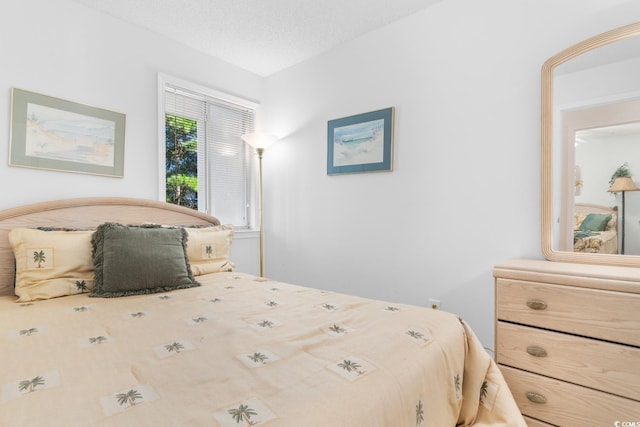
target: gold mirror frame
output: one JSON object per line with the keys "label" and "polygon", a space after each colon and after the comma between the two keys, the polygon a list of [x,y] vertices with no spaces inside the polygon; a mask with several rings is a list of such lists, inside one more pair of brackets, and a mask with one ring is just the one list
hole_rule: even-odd
{"label": "gold mirror frame", "polygon": [[608,44],[640,35],[640,22],[612,30],[590,38],[568,48],[548,59],[542,67],[541,114],[541,237],[542,251],[545,258],[551,261],[640,267],[640,256],[612,254],[580,253],[554,250],[553,243],[553,147],[553,72],[556,67],[575,57]]}

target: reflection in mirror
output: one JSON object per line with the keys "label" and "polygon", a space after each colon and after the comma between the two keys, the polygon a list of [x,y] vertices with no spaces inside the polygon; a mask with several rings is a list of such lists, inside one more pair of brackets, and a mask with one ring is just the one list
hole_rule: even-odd
{"label": "reflection in mirror", "polygon": [[[559,250],[590,253],[613,254],[640,254],[637,248],[625,251],[625,241],[635,243],[640,235],[640,225],[637,221],[640,217],[639,194],[625,194],[633,190],[633,169],[640,169],[640,100],[631,100],[592,106],[560,112],[559,122],[562,127],[562,157],[565,161],[561,186],[562,214],[559,219]],[[623,177],[631,178],[623,191],[610,192],[614,175],[619,175],[619,171],[624,171]],[[602,229],[593,227],[590,221],[596,218],[609,218],[609,222],[603,225]],[[625,210],[618,210],[623,197],[632,204]],[[630,212],[633,218],[623,215]]]}
{"label": "reflection in mirror", "polygon": [[640,77],[640,22],[592,38],[569,48],[548,60],[543,67],[542,85],[542,249],[547,260],[640,266],[640,191],[611,191],[612,178],[620,166],[624,166],[631,174],[631,180],[640,185]]}
{"label": "reflection in mirror", "polygon": [[[614,253],[640,256],[640,193],[636,193],[637,189],[632,178],[640,177],[640,121],[630,123],[575,131],[575,165],[576,173],[573,198],[575,223],[576,230],[570,236],[573,240],[573,250],[579,252],[606,253]],[[611,218],[602,231],[584,222],[587,214],[592,213],[591,219],[598,215],[595,209],[584,208],[590,205],[600,206]],[[613,175],[622,176],[616,181]],[[621,178],[627,175],[631,180]]]}

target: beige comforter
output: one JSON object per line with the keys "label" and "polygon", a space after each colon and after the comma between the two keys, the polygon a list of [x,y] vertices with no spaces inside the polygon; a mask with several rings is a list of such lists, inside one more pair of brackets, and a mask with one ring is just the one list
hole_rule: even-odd
{"label": "beige comforter", "polygon": [[499,371],[466,324],[451,313],[366,299],[258,279],[239,273],[218,273],[197,277],[203,286],[169,293],[106,299],[77,295],[23,304],[15,303],[13,297],[0,297],[0,426],[275,426],[336,427],[340,426],[441,427],[458,425],[526,426]]}
{"label": "beige comforter", "polygon": [[609,229],[605,231],[589,233],[590,232],[582,232],[578,231],[574,232],[574,252],[596,253],[609,254],[618,254],[618,249],[617,230],[613,229]]}

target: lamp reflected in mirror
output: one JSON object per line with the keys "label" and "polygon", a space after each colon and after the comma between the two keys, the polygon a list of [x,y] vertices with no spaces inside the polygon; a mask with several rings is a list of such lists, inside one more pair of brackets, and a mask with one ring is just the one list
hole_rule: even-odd
{"label": "lamp reflected in mirror", "polygon": [[631,191],[639,191],[640,189],[636,186],[631,177],[626,176],[622,177],[616,177],[611,187],[606,191],[613,193],[622,193],[621,198],[621,216],[620,220],[621,224],[621,254],[625,254],[625,193]]}

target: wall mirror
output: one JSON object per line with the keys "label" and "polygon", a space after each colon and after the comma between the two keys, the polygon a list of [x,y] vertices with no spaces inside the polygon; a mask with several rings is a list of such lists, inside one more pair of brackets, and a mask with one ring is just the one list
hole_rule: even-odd
{"label": "wall mirror", "polygon": [[595,36],[564,50],[546,61],[542,68],[541,147],[541,212],[542,252],[547,260],[581,263],[640,266],[640,190],[640,158],[640,23],[635,23]]}

